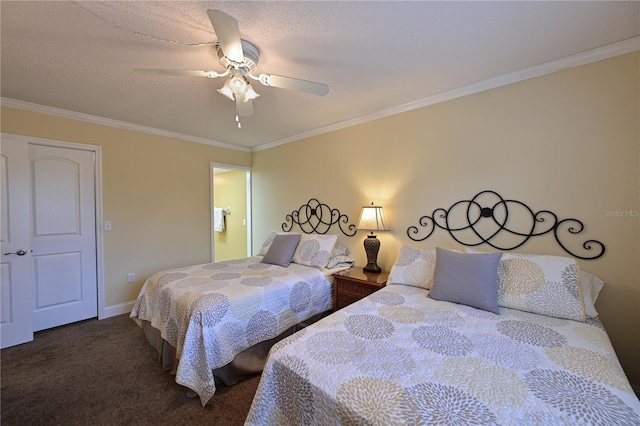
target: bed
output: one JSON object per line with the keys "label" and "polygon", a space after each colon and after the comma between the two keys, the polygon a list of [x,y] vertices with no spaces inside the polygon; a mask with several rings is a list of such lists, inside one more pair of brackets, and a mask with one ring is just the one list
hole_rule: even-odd
{"label": "bed", "polygon": [[[258,254],[250,258],[190,266],[159,272],[150,277],[142,287],[130,316],[143,328],[147,340],[158,350],[163,367],[176,375],[176,382],[196,393],[204,407],[216,391],[216,382],[232,385],[245,375],[261,371],[269,349],[274,343],[326,315],[332,310],[332,274],[353,265],[348,248],[337,241],[337,235],[327,234],[328,228],[335,223],[347,223],[348,219],[312,198],[307,205],[287,216],[282,232],[272,231],[267,237]],[[302,233],[289,232],[293,223],[301,224]],[[302,213],[306,219],[300,222]]]}
{"label": "bed", "polygon": [[[498,251],[477,252],[477,239],[488,240],[490,245],[500,245],[483,230],[458,238],[474,248],[458,250],[428,249],[402,244],[386,287],[273,345],[245,425],[313,425],[336,424],[387,425],[401,424],[500,425],[635,425],[640,424],[640,403],[622,369],[594,305],[603,282],[581,269],[574,253],[571,257]],[[470,227],[478,224],[484,208],[475,198],[467,205]],[[433,215],[444,228],[457,232],[465,226],[454,225],[447,209]],[[581,247],[598,252],[578,255],[581,259],[595,258],[604,253],[604,245],[592,239]],[[557,220],[549,229],[560,240]],[[547,233],[534,228],[527,238]],[[487,208],[505,207],[505,199]],[[440,227],[421,217],[420,224]],[[484,210],[483,218],[494,219],[491,211]],[[506,229],[506,221],[498,220],[501,228]],[[412,227],[407,234],[417,235]]]}

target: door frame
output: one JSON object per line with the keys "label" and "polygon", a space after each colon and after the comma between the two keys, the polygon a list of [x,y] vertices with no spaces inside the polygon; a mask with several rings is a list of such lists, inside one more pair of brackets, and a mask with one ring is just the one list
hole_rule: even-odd
{"label": "door frame", "polygon": [[41,138],[7,133],[0,133],[0,137],[5,137],[20,140],[29,143],[71,149],[78,149],[93,152],[94,156],[95,207],[96,258],[97,305],[98,319],[100,320],[106,318],[104,283],[104,239],[102,224],[103,220],[102,185],[102,147],[94,145],[50,139]]}
{"label": "door frame", "polygon": [[210,191],[210,212],[211,216],[210,221],[211,258],[211,262],[215,264],[215,245],[213,229],[214,217],[213,218],[214,204],[214,200],[215,196],[214,191],[214,169],[219,168],[237,171],[246,171],[246,193],[247,209],[246,213],[247,219],[247,223],[246,227],[247,231],[247,257],[252,256],[252,223],[251,214],[252,210],[251,203],[251,167],[241,166],[222,163],[210,162],[210,175],[209,179]]}

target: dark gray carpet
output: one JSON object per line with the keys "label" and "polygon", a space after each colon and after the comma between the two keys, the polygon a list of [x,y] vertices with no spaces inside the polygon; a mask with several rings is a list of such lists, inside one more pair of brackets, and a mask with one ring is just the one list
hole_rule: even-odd
{"label": "dark gray carpet", "polygon": [[220,386],[206,407],[202,407],[198,398],[191,399],[186,396],[186,389],[175,383],[175,377],[163,371],[157,360],[157,351],[148,344],[141,329],[125,314],[100,321],[93,319],[36,333],[34,341],[0,351],[1,383],[0,405],[2,426],[47,425],[242,425],[247,415],[261,376],[255,375],[231,387]]}

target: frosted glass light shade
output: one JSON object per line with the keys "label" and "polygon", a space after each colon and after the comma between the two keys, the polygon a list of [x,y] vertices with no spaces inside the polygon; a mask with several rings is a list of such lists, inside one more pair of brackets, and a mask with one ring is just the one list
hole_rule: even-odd
{"label": "frosted glass light shade", "polygon": [[261,95],[254,91],[253,87],[249,84],[248,83],[247,89],[244,95],[244,102],[247,102],[256,98]]}
{"label": "frosted glass light shade", "polygon": [[231,100],[235,100],[234,94],[229,85],[229,80],[227,80],[222,88],[217,90],[219,93],[225,96]]}
{"label": "frosted glass light shade", "polygon": [[228,80],[229,86],[232,91],[232,92],[236,93],[243,94],[246,92],[248,84],[243,77],[237,74],[236,74]]}

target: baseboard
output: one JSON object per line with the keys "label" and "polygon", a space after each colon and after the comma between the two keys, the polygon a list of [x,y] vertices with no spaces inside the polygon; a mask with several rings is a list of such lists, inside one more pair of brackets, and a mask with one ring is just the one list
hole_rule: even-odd
{"label": "baseboard", "polygon": [[128,313],[132,311],[135,301],[133,301],[122,304],[105,307],[104,311],[104,315],[98,319],[105,319],[111,317]]}

